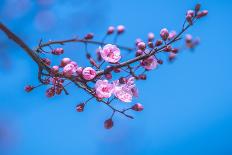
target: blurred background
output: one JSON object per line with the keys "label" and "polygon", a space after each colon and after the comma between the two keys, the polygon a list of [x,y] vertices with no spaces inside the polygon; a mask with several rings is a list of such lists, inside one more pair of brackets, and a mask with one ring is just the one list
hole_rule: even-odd
{"label": "blurred background", "polygon": [[[110,130],[104,130],[103,123],[110,115],[111,111],[103,105],[93,101],[86,108],[84,113],[76,113],[75,108],[76,104],[86,99],[87,95],[73,86],[69,86],[70,96],[63,95],[48,99],[45,95],[45,87],[37,89],[28,94],[24,92],[24,86],[28,84],[37,84],[37,66],[19,47],[7,39],[0,31],[0,155],[61,155],[65,154],[70,155],[82,154],[93,155],[148,155],[152,154],[161,155],[232,155],[232,96],[231,92],[232,86],[231,58],[232,54],[230,46],[232,21],[230,21],[232,2],[226,0],[206,0],[202,2],[203,9],[209,9],[209,15],[190,29],[189,33],[201,37],[201,43],[194,52],[185,51],[180,54],[173,64],[166,63],[154,71],[149,73],[148,80],[136,83],[140,90],[139,101],[146,107],[142,113],[132,113],[136,120],[129,120],[119,115],[115,116],[115,127]],[[50,39],[68,39],[74,36],[82,36],[88,32],[94,32],[97,40],[101,38],[109,25],[125,24],[127,32],[119,38],[119,43],[124,45],[133,46],[136,37],[146,39],[148,32],[153,31],[158,36],[161,28],[166,27],[171,30],[173,29],[180,30],[187,10],[192,8],[200,1],[189,0],[77,0],[0,0],[0,20],[21,37],[33,48],[37,45],[40,39],[46,41]],[[83,66],[88,64],[84,59],[82,47],[70,45],[65,48],[65,55],[70,57]]]}

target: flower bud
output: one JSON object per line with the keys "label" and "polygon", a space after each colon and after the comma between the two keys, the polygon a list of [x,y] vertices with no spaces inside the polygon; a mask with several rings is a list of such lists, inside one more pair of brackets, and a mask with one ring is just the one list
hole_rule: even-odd
{"label": "flower bud", "polygon": [[122,25],[118,25],[117,28],[117,33],[120,34],[124,32],[125,31],[125,27]]}
{"label": "flower bud", "polygon": [[179,52],[179,49],[177,48],[173,48],[171,51],[176,54],[177,53]]}
{"label": "flower bud", "polygon": [[143,51],[139,49],[139,50],[136,51],[136,57],[142,55],[144,52]]}
{"label": "flower bud", "polygon": [[120,77],[122,78],[119,78],[119,83],[121,84],[125,84],[127,81],[128,80],[124,77]]}
{"label": "flower bud", "polygon": [[71,59],[69,58],[63,58],[61,62],[60,66],[63,67],[70,63],[71,61]]}
{"label": "flower bud", "polygon": [[48,66],[50,66],[51,62],[50,59],[46,58],[42,58],[42,60],[41,58],[42,62]]}
{"label": "flower bud", "polygon": [[148,79],[146,78],[148,77],[144,74],[140,74],[139,77],[139,79],[144,80]]}
{"label": "flower bud", "polygon": [[106,73],[105,76],[105,78],[109,80],[112,79],[112,74],[110,73]]}
{"label": "flower bud", "polygon": [[203,17],[207,15],[208,13],[208,11],[207,10],[203,10],[203,11],[197,13],[196,19],[197,17],[198,19]]}
{"label": "flower bud", "polygon": [[104,123],[105,130],[106,129],[111,129],[113,126],[113,122],[111,118],[109,119],[107,119]]}
{"label": "flower bud", "polygon": [[151,48],[154,48],[154,46],[153,42],[148,42],[148,46]]}
{"label": "flower bud", "polygon": [[63,48],[55,48],[57,49],[53,49],[51,53],[55,55],[60,55],[64,53],[64,52]]}
{"label": "flower bud", "polygon": [[161,40],[157,40],[155,44],[155,46],[159,46],[163,44],[163,41]]}
{"label": "flower bud", "polygon": [[46,90],[46,96],[49,97],[49,98],[54,96],[55,94],[55,89],[56,88],[52,87]]}
{"label": "flower bud", "polygon": [[113,68],[113,71],[116,73],[118,73],[122,70],[119,68]]}
{"label": "flower bud", "polygon": [[192,16],[190,15],[186,15],[186,19],[189,24],[192,25],[193,24],[192,21]]}
{"label": "flower bud", "polygon": [[53,74],[57,74],[59,71],[59,66],[53,66],[51,69],[51,73]]}
{"label": "flower bud", "polygon": [[81,75],[83,70],[83,68],[82,67],[78,67],[76,71],[78,75]]}
{"label": "flower bud", "polygon": [[137,47],[138,43],[142,42],[142,39],[138,38],[135,40],[135,44]]}
{"label": "flower bud", "polygon": [[141,105],[143,104],[138,103],[134,105],[131,107],[132,110],[137,111],[139,112],[143,110],[145,108]]}
{"label": "flower bud", "polygon": [[140,50],[145,50],[146,48],[146,44],[143,42],[139,42],[138,45],[137,45]]}
{"label": "flower bud", "polygon": [[173,48],[169,45],[165,47],[164,50],[166,52],[170,52],[172,49]]}
{"label": "flower bud", "polygon": [[161,29],[160,34],[161,38],[165,41],[166,41],[169,35],[169,33],[167,29],[166,28],[162,28],[164,29]]}
{"label": "flower bud", "polygon": [[153,41],[155,37],[154,33],[150,32],[149,34],[148,32],[148,41]]}
{"label": "flower bud", "polygon": [[30,92],[35,88],[33,86],[29,85],[28,85],[24,87],[24,89],[26,92]]}
{"label": "flower bud", "polygon": [[160,59],[158,60],[157,61],[158,64],[163,64],[163,60]]}
{"label": "flower bud", "polygon": [[170,40],[175,38],[176,36],[176,31],[171,31],[168,38]]}
{"label": "flower bud", "polygon": [[114,33],[115,28],[113,26],[109,26],[107,32],[108,35]]}
{"label": "flower bud", "polygon": [[173,61],[176,57],[176,54],[172,52],[170,52],[169,57],[169,61]]}
{"label": "flower bud", "polygon": [[93,39],[94,35],[93,33],[90,33],[86,34],[87,35],[83,38],[87,40]]}
{"label": "flower bud", "polygon": [[200,4],[196,4],[195,9],[196,14],[200,9],[201,5]]}
{"label": "flower bud", "polygon": [[83,103],[81,103],[76,106],[76,111],[79,112],[83,112],[84,110],[85,104]]}

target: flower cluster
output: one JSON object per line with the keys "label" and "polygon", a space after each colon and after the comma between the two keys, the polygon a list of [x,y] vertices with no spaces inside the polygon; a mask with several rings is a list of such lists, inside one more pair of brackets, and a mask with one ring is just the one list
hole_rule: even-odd
{"label": "flower cluster", "polygon": [[[183,38],[183,34],[188,28],[192,26],[201,18],[207,15],[208,11],[204,10],[200,11],[201,5],[197,4],[194,10],[188,10],[186,14],[185,21],[180,32],[174,30],[170,31],[166,28],[162,28],[157,38],[154,33],[149,32],[146,41],[138,37],[135,41],[135,45],[133,48],[116,44],[120,35],[124,34],[125,30],[124,25],[115,26],[109,26],[102,41],[94,41],[94,33],[88,33],[82,38],[75,38],[67,40],[50,41],[46,43],[40,42],[38,46],[35,50],[31,50],[29,47],[23,48],[27,45],[20,46],[27,52],[38,65],[39,68],[38,77],[40,84],[36,86],[29,85],[25,87],[25,92],[30,92],[36,88],[43,85],[47,85],[46,96],[50,98],[55,95],[59,95],[63,93],[67,95],[69,94],[67,88],[69,84],[74,84],[90,95],[90,98],[76,105],[76,112],[83,112],[87,104],[93,99],[95,99],[109,107],[112,111],[112,115],[104,122],[104,126],[107,130],[114,126],[113,117],[116,112],[132,119],[134,118],[126,112],[130,110],[139,112],[144,109],[142,104],[138,103],[133,103],[133,98],[138,96],[138,91],[135,84],[135,80],[146,80],[148,72],[155,69],[164,63],[165,61],[159,57],[159,53],[163,53],[167,55],[167,60],[173,61],[182,49],[194,49],[199,43],[199,39],[194,38],[188,34],[185,36],[185,40],[183,46],[178,47],[174,44]],[[73,61],[71,58],[62,58],[59,64],[54,64],[51,60],[46,57],[47,54],[51,54],[57,56],[61,56],[66,51],[60,47],[52,48],[56,45],[63,45],[67,43],[83,43],[85,46],[85,52],[88,64],[81,65],[81,63]],[[0,23],[0,29],[4,32],[17,43],[21,45],[23,42],[18,42],[19,38],[8,29],[4,25]],[[118,109],[112,105],[114,101],[126,103],[127,108],[122,109]],[[96,45],[96,53],[92,53],[88,51],[88,44]],[[121,51],[129,51],[128,54],[132,54],[130,59],[126,59],[121,53]],[[106,38],[113,35],[113,42],[105,42]]]}

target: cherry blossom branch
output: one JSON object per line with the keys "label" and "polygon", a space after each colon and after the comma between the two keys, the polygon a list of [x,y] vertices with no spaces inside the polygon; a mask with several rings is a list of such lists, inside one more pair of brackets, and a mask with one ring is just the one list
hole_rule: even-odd
{"label": "cherry blossom branch", "polygon": [[[115,31],[114,27],[110,26],[107,31],[107,32],[101,41],[96,41],[92,40],[94,36],[92,33],[88,33],[84,38],[76,38],[64,40],[50,41],[44,43],[40,40],[39,45],[33,50],[21,39],[6,27],[4,24],[0,23],[0,28],[6,35],[23,49],[38,65],[38,80],[40,84],[36,86],[29,85],[24,88],[28,92],[43,85],[48,85],[51,87],[46,90],[46,97],[52,97],[55,95],[60,95],[63,91],[66,95],[70,94],[66,88],[70,83],[74,83],[78,87],[82,89],[90,95],[91,97],[84,102],[77,105],[75,109],[79,112],[83,111],[87,103],[93,99],[95,99],[109,107],[112,111],[111,117],[105,121],[104,125],[107,130],[113,126],[113,116],[117,113],[124,115],[126,117],[133,119],[134,117],[125,113],[129,110],[138,111],[143,111],[143,107],[139,102],[127,108],[121,109],[114,108],[111,103],[115,100],[122,102],[131,102],[133,98],[138,96],[138,92],[135,86],[135,80],[146,80],[146,73],[151,70],[155,69],[159,65],[163,64],[163,60],[159,59],[157,54],[161,52],[169,54],[169,60],[172,61],[176,56],[180,49],[181,48],[174,48],[173,44],[183,38],[182,36],[186,30],[196,23],[196,21],[209,13],[206,10],[200,11],[200,6],[198,3],[193,10],[187,11],[184,23],[181,30],[177,35],[175,31],[170,32],[165,28],[160,31],[161,39],[155,41],[153,32],[148,34],[148,42],[146,43],[139,39],[136,40],[136,46],[132,48],[116,44],[116,42],[119,38],[120,35],[124,33],[125,28],[121,25],[117,26],[117,31],[114,37],[113,44],[105,42],[106,38],[110,35],[113,35]],[[51,61],[47,58],[42,57],[47,54],[60,55],[64,53],[64,48],[53,48],[52,45],[63,45],[67,43],[83,43],[85,46],[85,50],[86,58],[92,66],[83,68],[77,65],[77,63],[69,58],[63,58],[60,64],[51,67]],[[121,55],[120,50],[132,51],[136,51],[134,58],[121,62],[120,63]],[[186,35],[185,42],[185,46],[192,49],[198,44],[198,40],[194,40],[191,35]],[[98,45],[97,54],[97,60],[91,56],[91,55],[88,51],[88,44]],[[112,80],[113,73],[119,73],[124,71],[128,76],[121,77],[117,80],[110,82],[107,80]]]}

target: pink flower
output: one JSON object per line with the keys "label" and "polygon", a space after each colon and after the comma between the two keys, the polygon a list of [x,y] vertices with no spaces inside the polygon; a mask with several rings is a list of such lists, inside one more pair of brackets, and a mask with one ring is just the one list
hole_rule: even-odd
{"label": "pink flower", "polygon": [[101,47],[99,48],[101,56],[104,60],[111,63],[115,63],[119,61],[121,59],[120,50],[116,45],[108,44],[104,46],[103,49]]}
{"label": "pink flower", "polygon": [[70,63],[68,64],[63,68],[63,72],[64,76],[69,77],[70,77],[76,72],[77,66],[74,64]]}
{"label": "pink flower", "polygon": [[120,100],[124,102],[131,102],[132,100],[133,95],[134,97],[134,87],[135,89],[134,78],[132,77],[130,78],[129,78],[125,84],[120,84],[119,80],[115,81],[114,84],[114,92],[113,92],[116,97]]}
{"label": "pink flower", "polygon": [[96,75],[96,71],[92,68],[91,67],[87,67],[83,69],[82,74],[83,78],[86,80],[90,80],[94,79]]}
{"label": "pink flower", "polygon": [[148,58],[141,61],[141,64],[145,69],[150,70],[155,69],[157,67],[158,63],[155,57],[153,56],[152,56],[148,57]]}
{"label": "pink flower", "polygon": [[98,98],[107,98],[111,97],[113,91],[114,85],[107,82],[109,81],[106,80],[98,80],[95,85],[96,94]]}

